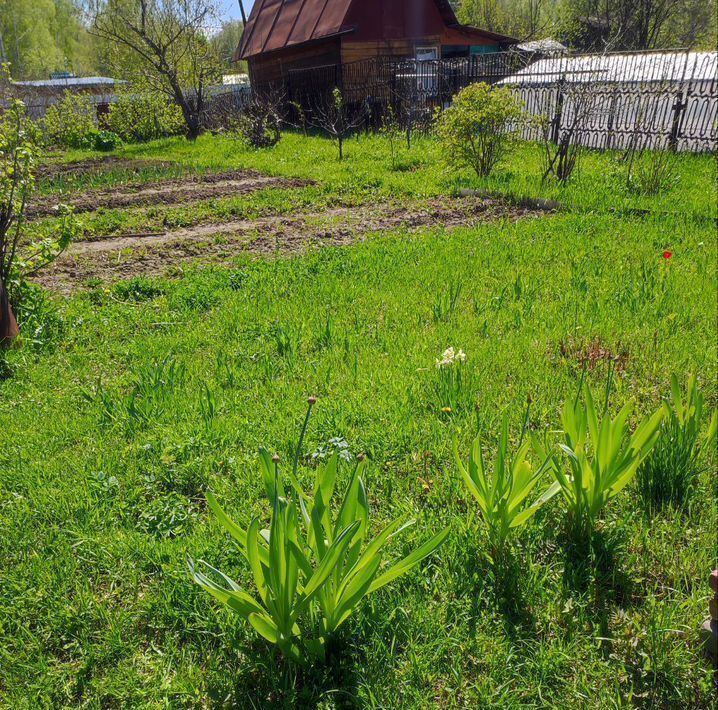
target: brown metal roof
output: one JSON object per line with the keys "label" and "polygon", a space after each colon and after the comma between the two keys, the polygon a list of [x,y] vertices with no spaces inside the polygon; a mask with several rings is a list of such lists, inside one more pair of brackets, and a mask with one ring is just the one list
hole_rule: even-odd
{"label": "brown metal roof", "polygon": [[265,52],[271,51],[306,42],[324,38],[337,34],[341,31],[343,22],[352,0],[256,0],[245,29],[240,46],[235,56],[235,60],[247,58]]}
{"label": "brown metal roof", "polygon": [[[344,32],[349,32],[356,28],[345,24],[347,14],[354,0],[256,0],[247,23],[241,42],[234,56],[234,61],[308,42],[332,37]],[[434,0],[446,27],[470,34],[480,33],[485,37],[501,42],[508,41],[517,41],[501,35],[460,25],[448,0]]]}

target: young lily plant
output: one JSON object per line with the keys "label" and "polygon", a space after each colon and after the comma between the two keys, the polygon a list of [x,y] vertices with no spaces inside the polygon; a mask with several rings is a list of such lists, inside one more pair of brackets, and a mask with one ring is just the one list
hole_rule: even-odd
{"label": "young lily plant", "polygon": [[[650,417],[645,417],[631,435],[628,421],[632,410],[632,402],[628,402],[613,420],[607,410],[599,418],[590,388],[586,383],[584,390],[585,405],[578,397],[565,403],[562,416],[564,443],[559,444],[568,464],[567,471],[556,456],[551,456],[552,470],[566,500],[571,528],[581,538],[589,537],[600,511],[633,480],[640,465],[649,455],[658,439],[664,412],[662,407]],[[534,445],[539,456],[546,456],[546,447],[535,437]]]}
{"label": "young lily plant", "polygon": [[290,487],[286,489],[279,472],[278,458],[260,451],[260,468],[272,510],[269,529],[261,530],[259,520],[254,518],[246,529],[231,520],[211,493],[207,502],[221,525],[237,542],[250,567],[259,598],[253,597],[222,572],[203,562],[207,572],[199,570],[190,560],[190,571],[195,582],[245,620],[264,638],[277,645],[284,656],[304,665],[310,657],[323,658],[328,641],[357,608],[362,599],[414,568],[441,545],[448,533],[448,528],[434,536],[403,559],[388,567],[382,567],[386,544],[411,523],[393,522],[373,538],[369,538],[370,511],[363,478],[366,462],[360,457],[338,505],[332,506],[339,468],[340,457],[336,452],[327,463],[317,467],[312,495],[302,490],[296,475],[301,445],[313,403],[311,399],[289,478]]}
{"label": "young lily plant", "polygon": [[480,434],[474,441],[468,461],[464,466],[455,441],[455,457],[457,466],[468,489],[478,503],[483,521],[488,531],[493,561],[504,551],[507,539],[512,531],[526,522],[549,500],[561,489],[557,481],[544,489],[540,495],[532,497],[532,493],[543,480],[549,466],[549,456],[544,456],[543,463],[535,470],[527,458],[531,447],[530,440],[521,444],[512,458],[509,449],[509,421],[505,415],[492,471],[489,471],[484,461]]}

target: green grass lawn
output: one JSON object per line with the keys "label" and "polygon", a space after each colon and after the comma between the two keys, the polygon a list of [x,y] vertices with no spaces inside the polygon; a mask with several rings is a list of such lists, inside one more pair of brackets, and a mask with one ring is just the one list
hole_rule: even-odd
{"label": "green grass lawn", "polygon": [[[391,171],[384,141],[363,137],[349,144],[347,161],[338,164],[327,140],[288,135],[274,151],[250,152],[235,141],[202,137],[195,145],[177,140],[123,148],[123,156],[170,160],[201,171],[245,167],[320,181],[305,196],[289,190],[304,210],[342,200],[406,199],[450,193],[462,186],[561,200],[567,209],[555,215],[458,229],[376,234],[353,246],[328,248],[289,259],[235,258],[223,268],[196,267],[175,280],[145,279],[84,291],[56,302],[53,339],[7,353],[0,395],[0,702],[8,708],[193,707],[708,707],[714,697],[710,667],[698,649],[698,628],[707,615],[707,574],[716,564],[716,457],[712,449],[688,510],[647,513],[633,485],[607,507],[599,527],[599,555],[587,564],[566,540],[564,503],[556,497],[517,535],[509,564],[512,587],[498,582],[487,559],[487,538],[452,461],[453,440],[466,452],[479,422],[493,447],[503,413],[508,412],[516,442],[530,394],[532,429],[556,429],[564,399],[576,394],[585,353],[600,353],[587,379],[602,394],[610,355],[620,356],[611,397],[613,409],[635,398],[637,415],[653,411],[668,392],[670,375],[696,373],[712,408],[718,401],[714,165],[706,156],[679,156],[680,179],[671,192],[651,201],[622,191],[610,156],[587,155],[582,178],[567,187],[541,187],[537,148],[528,145],[490,180],[448,179],[428,138],[402,157],[409,169]],[[342,651],[331,666],[298,670],[190,581],[186,558],[203,558],[251,588],[249,570],[206,508],[204,493],[211,489],[239,521],[268,513],[255,453],[260,444],[288,459],[310,394],[320,397],[307,436],[300,478],[309,482],[315,453],[336,436],[370,460],[367,484],[376,530],[398,515],[418,520],[392,552],[397,556],[445,525],[452,529],[442,550],[418,569],[370,598],[345,627]],[[468,381],[462,406],[450,414],[441,412],[434,393],[435,361],[449,345],[465,350]],[[240,198],[246,210],[283,210],[287,203],[275,192]],[[455,308],[437,318],[440,303],[456,285],[462,286]],[[110,173],[69,187],[118,183],[128,176]],[[126,211],[123,224],[141,224],[147,211]],[[128,394],[138,385],[144,393],[130,406]],[[635,207],[659,214],[629,214]]]}

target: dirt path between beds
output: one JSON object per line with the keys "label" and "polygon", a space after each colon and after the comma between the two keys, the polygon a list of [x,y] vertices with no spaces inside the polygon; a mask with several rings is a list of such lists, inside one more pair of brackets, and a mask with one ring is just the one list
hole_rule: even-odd
{"label": "dirt path between beds", "polygon": [[163,204],[169,205],[191,203],[219,197],[230,197],[249,193],[268,188],[284,188],[303,187],[312,183],[305,180],[267,176],[253,170],[238,170],[226,172],[197,175],[161,181],[119,185],[111,188],[94,189],[64,196],[60,198],[56,195],[38,198],[29,205],[27,214],[30,219],[53,215],[60,200],[73,206],[76,213],[90,212],[100,209],[142,207]]}
{"label": "dirt path between beds", "polygon": [[83,287],[90,281],[106,283],[138,276],[171,275],[190,262],[222,262],[242,253],[254,253],[260,255],[284,255],[293,254],[321,246],[349,244],[372,233],[402,229],[413,231],[422,228],[468,226],[502,219],[515,220],[543,213],[531,209],[512,206],[487,198],[443,198],[403,204],[392,202],[334,209],[323,212],[200,225],[156,235],[112,237],[75,242],[59,260],[39,274],[36,280],[52,290],[67,293]]}

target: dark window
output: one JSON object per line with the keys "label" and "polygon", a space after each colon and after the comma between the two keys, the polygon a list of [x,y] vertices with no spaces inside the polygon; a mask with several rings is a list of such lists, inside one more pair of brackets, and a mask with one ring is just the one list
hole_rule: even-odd
{"label": "dark window", "polygon": [[465,57],[469,57],[469,47],[465,45],[442,45],[442,57],[447,59]]}

